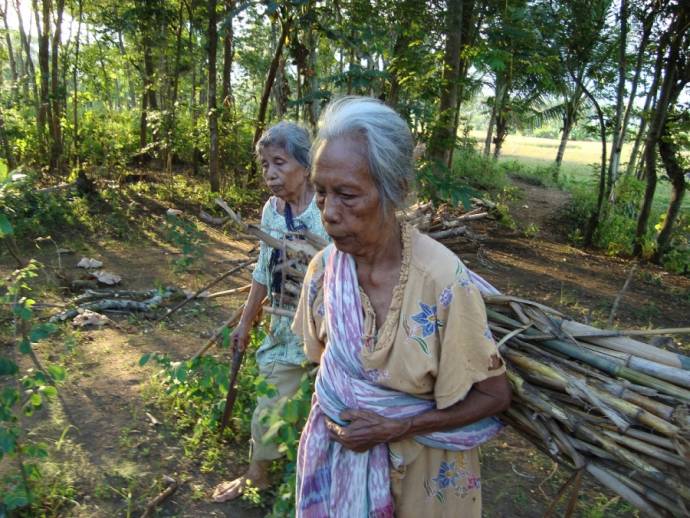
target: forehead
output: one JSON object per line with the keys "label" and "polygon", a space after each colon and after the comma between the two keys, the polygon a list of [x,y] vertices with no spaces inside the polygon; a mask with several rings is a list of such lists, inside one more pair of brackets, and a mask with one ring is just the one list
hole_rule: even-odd
{"label": "forehead", "polygon": [[270,144],[260,148],[259,153],[262,159],[268,159],[276,157],[280,157],[286,159],[292,158],[291,156],[283,146],[276,144]]}
{"label": "forehead", "polygon": [[365,142],[361,140],[347,137],[339,137],[321,143],[316,151],[314,160],[313,177],[314,181],[318,183],[326,182],[353,183],[368,185],[373,183],[366,158]]}

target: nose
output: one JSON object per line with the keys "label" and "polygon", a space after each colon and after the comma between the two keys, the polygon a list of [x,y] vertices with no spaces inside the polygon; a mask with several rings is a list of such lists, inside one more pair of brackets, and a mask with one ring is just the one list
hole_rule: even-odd
{"label": "nose", "polygon": [[338,208],[336,199],[333,196],[325,195],[323,199],[322,217],[325,223],[334,224],[338,222],[339,220]]}
{"label": "nose", "polygon": [[274,165],[269,163],[265,170],[264,171],[264,179],[267,181],[275,180],[277,177],[277,171]]}

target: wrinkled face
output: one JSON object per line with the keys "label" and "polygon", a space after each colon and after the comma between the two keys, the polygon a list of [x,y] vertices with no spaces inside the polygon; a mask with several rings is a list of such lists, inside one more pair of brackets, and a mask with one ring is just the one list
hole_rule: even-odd
{"label": "wrinkled face", "polygon": [[380,197],[375,184],[369,172],[369,167],[362,151],[365,144],[361,141],[346,136],[321,143],[314,157],[312,180],[316,193],[316,200],[321,213],[325,229],[339,250],[356,255],[362,250],[378,244],[387,221],[382,210]]}
{"label": "wrinkled face", "polygon": [[266,146],[260,150],[260,159],[264,180],[271,191],[277,196],[284,200],[290,200],[300,195],[306,186],[308,178],[308,171],[293,157],[285,151],[282,147],[273,145],[274,146]]}

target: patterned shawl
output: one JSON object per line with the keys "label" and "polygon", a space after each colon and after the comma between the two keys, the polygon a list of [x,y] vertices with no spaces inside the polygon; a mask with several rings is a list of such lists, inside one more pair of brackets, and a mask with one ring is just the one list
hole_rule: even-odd
{"label": "patterned shawl", "polygon": [[[360,360],[364,323],[358,284],[353,256],[336,250],[331,244],[324,253],[326,260],[323,285],[326,323],[328,331],[328,344],[322,357],[317,377],[311,411],[300,440],[297,463],[296,514],[297,518],[358,517],[382,518],[394,516],[394,506],[390,489],[389,452],[386,444],[380,444],[363,453],[352,452],[329,438],[325,420],[325,416],[342,425],[347,425],[339,416],[347,408],[368,410],[389,418],[404,418],[420,414],[436,407],[434,402],[377,385],[368,376]],[[461,428],[414,437],[416,441],[426,446],[457,451],[471,449],[493,437],[503,426],[493,416]],[[476,284],[483,290],[496,290],[482,279]]]}

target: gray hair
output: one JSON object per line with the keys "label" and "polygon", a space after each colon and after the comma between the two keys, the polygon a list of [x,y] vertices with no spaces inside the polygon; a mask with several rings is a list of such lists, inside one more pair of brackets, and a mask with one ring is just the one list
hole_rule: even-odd
{"label": "gray hair", "polygon": [[319,130],[312,147],[312,156],[323,142],[339,137],[347,137],[362,138],[366,143],[366,151],[362,152],[369,165],[369,171],[380,195],[384,212],[393,207],[399,209],[403,207],[413,181],[413,139],[407,123],[392,109],[377,99],[365,97],[347,96],[331,102],[322,113],[319,123]]}
{"label": "gray hair", "polygon": [[292,122],[283,121],[265,130],[255,147],[256,158],[260,160],[260,152],[267,147],[272,146],[280,147],[304,167],[304,168],[309,169],[311,161],[310,152],[310,136],[307,130],[301,126]]}

